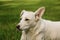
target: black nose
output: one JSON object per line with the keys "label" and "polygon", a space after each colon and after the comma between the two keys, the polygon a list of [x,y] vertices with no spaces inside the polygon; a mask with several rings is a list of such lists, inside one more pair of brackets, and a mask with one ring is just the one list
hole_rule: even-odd
{"label": "black nose", "polygon": [[16,29],[20,29],[20,25],[15,26],[18,28]]}

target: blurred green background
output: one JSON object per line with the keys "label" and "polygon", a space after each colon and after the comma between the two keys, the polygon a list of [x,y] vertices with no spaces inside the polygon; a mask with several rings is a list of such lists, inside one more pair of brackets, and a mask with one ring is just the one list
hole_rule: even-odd
{"label": "blurred green background", "polygon": [[16,26],[20,20],[19,21],[20,17],[20,13],[23,9],[31,11],[34,11],[40,7],[44,6],[46,9],[45,14],[43,16],[44,19],[46,19],[54,21],[59,21],[60,19],[60,0],[0,0],[0,40],[20,40],[21,32],[22,31],[17,31]]}

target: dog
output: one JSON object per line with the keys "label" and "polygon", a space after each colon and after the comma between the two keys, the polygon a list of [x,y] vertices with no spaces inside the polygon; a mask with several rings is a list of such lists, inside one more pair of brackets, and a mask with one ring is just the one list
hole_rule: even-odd
{"label": "dog", "polygon": [[43,19],[42,17],[45,11],[45,7],[40,7],[40,8],[35,11],[36,12],[28,11],[24,10],[22,11],[20,17],[21,15],[21,19],[17,26],[17,29],[22,30],[22,35],[20,40],[60,40],[60,21],[57,21],[57,22]]}

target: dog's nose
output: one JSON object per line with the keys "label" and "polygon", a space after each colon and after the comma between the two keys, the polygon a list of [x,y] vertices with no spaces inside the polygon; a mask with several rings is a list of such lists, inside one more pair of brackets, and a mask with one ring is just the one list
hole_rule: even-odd
{"label": "dog's nose", "polygon": [[19,31],[23,31],[20,29],[20,25],[17,25],[16,27]]}
{"label": "dog's nose", "polygon": [[16,29],[20,29],[20,25],[15,26],[18,28]]}

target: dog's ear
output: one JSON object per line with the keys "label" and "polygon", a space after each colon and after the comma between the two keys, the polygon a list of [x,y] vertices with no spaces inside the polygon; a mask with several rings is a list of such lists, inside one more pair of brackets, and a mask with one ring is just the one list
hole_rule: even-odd
{"label": "dog's ear", "polygon": [[21,14],[19,15],[22,16],[24,14],[25,10],[22,10]]}
{"label": "dog's ear", "polygon": [[45,7],[40,7],[39,9],[35,11],[35,16],[37,19],[41,18],[45,11]]}
{"label": "dog's ear", "polygon": [[45,7],[40,7],[39,9],[35,11],[35,16],[42,17],[42,15],[43,15],[45,11]]}

